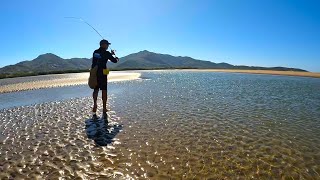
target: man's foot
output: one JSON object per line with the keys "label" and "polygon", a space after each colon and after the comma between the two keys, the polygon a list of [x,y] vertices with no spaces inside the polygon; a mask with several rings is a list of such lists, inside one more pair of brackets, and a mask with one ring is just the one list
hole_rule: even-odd
{"label": "man's foot", "polygon": [[96,114],[93,114],[92,118],[93,120],[97,120],[98,118]]}
{"label": "man's foot", "polygon": [[108,116],[106,112],[103,112],[103,119],[106,121],[104,122],[108,122]]}

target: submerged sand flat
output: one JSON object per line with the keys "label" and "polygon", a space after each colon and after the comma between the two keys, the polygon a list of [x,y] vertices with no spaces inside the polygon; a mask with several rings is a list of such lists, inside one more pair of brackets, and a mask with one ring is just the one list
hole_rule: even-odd
{"label": "submerged sand flat", "polygon": [[[294,136],[287,136],[277,129],[265,124],[258,118],[251,124],[237,117],[242,111],[234,112],[235,119],[228,119],[218,114],[207,116],[198,111],[186,111],[187,107],[181,110],[185,114],[177,113],[181,106],[175,109],[170,106],[161,106],[163,111],[152,111],[158,108],[158,103],[144,104],[143,107],[129,105],[134,99],[119,109],[128,114],[127,118],[122,117],[115,105],[115,97],[111,96],[109,100],[111,109],[108,127],[100,127],[101,123],[88,123],[88,112],[90,112],[91,98],[82,98],[14,108],[0,111],[0,179],[128,179],[132,178],[137,179],[282,179],[318,179],[320,170],[318,165],[319,157],[317,140],[318,136],[312,138],[308,141],[302,139],[303,134],[299,133]],[[103,138],[111,141],[105,146],[97,146],[96,142],[103,140]],[[117,125],[123,124],[122,132],[112,133]],[[297,124],[300,128],[304,125],[299,122],[292,122],[289,124]],[[225,105],[221,110],[230,111]],[[256,112],[251,115],[256,116],[261,113]],[[309,146],[313,141],[315,146]]]}
{"label": "submerged sand flat", "polygon": [[[5,93],[19,91],[27,90],[31,90],[45,88],[59,87],[66,86],[78,85],[87,84],[88,82],[89,73],[74,73],[72,74],[52,75],[50,76],[56,76],[59,78],[47,79],[46,79],[34,81],[21,82],[8,84],[0,86],[0,93]],[[138,79],[139,78],[141,74],[140,73],[126,72],[110,72],[108,79],[109,82],[120,81],[131,80]]]}
{"label": "submerged sand flat", "polygon": [[[90,111],[90,98],[83,98],[60,102],[53,102],[4,110],[0,110],[0,179],[54,179],[63,178],[72,179],[81,178],[79,179],[113,178],[118,179],[125,176],[124,171],[119,164],[114,162],[118,159],[116,147],[120,142],[114,136],[122,131],[115,132],[115,128],[119,127],[119,120],[114,111],[109,112],[109,124],[101,128],[101,122],[97,123],[88,120],[86,113]],[[105,142],[105,146],[101,147],[97,146],[95,142]]]}
{"label": "submerged sand flat", "polygon": [[263,70],[247,70],[231,69],[233,70],[227,69],[191,69],[189,70],[182,70],[185,71],[191,71],[208,72],[223,72],[236,73],[240,73],[257,74],[261,74],[278,75],[295,76],[309,77],[320,78],[320,73],[308,72],[287,71],[281,71]]}
{"label": "submerged sand flat", "polygon": [[[113,84],[120,90],[109,93],[110,123],[107,127],[100,122],[96,123],[88,120],[92,99],[87,97],[0,110],[0,179],[81,179],[128,179],[132,177],[136,179],[320,179],[320,141],[319,122],[320,112],[318,87],[319,79],[311,78],[295,78],[294,84],[291,78],[259,76],[248,76],[242,79],[227,73],[213,73],[219,78],[213,78],[206,73],[187,73],[149,72],[145,76],[152,80],[143,80]],[[7,101],[11,101],[9,94],[1,94],[7,97]],[[46,80],[55,76],[46,76]],[[108,146],[96,146],[102,143]],[[46,89],[42,91],[49,91],[54,89]],[[35,80],[25,77],[29,81]],[[78,86],[86,89],[86,86]]]}

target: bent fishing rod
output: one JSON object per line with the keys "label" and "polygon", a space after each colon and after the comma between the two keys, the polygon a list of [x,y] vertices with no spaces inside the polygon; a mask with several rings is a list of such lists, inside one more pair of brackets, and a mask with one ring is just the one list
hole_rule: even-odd
{"label": "bent fishing rod", "polygon": [[[79,21],[83,22],[93,29],[103,40],[105,38],[91,25],[86,21],[84,19],[77,17],[63,17],[65,18],[72,19],[81,20]],[[109,45],[109,47],[111,51],[115,56],[115,50],[111,50],[113,49],[110,47],[112,45]]]}

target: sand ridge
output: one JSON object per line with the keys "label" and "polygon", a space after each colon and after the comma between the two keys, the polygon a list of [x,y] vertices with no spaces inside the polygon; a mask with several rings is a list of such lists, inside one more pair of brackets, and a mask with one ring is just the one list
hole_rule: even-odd
{"label": "sand ridge", "polygon": [[[65,86],[82,85],[87,84],[88,82],[89,73],[75,73],[70,76],[66,75],[65,76],[63,75],[58,78],[49,80],[43,80],[27,82],[14,83],[1,86],[0,87],[0,93],[6,93],[18,91],[30,90],[46,88],[61,87]],[[110,72],[108,79],[109,82],[132,80],[139,79],[139,78],[141,74],[140,73],[128,72]]]}

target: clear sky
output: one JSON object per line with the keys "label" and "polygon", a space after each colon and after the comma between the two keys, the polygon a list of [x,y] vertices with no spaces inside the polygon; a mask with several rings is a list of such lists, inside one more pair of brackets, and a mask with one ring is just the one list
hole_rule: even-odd
{"label": "clear sky", "polygon": [[31,60],[44,53],[53,53],[64,58],[79,57],[91,57],[93,50],[97,48],[101,38],[87,25],[77,20],[63,18],[67,16],[82,17],[98,30],[102,35],[112,43],[112,48],[116,49],[119,57],[143,50],[175,55],[188,56],[198,59],[209,60],[215,62],[225,62],[237,65],[282,66],[301,68],[311,71],[320,72],[320,0],[300,0],[18,0],[0,0],[0,21],[1,25],[0,38],[0,67],[10,64],[14,64],[23,60]]}

